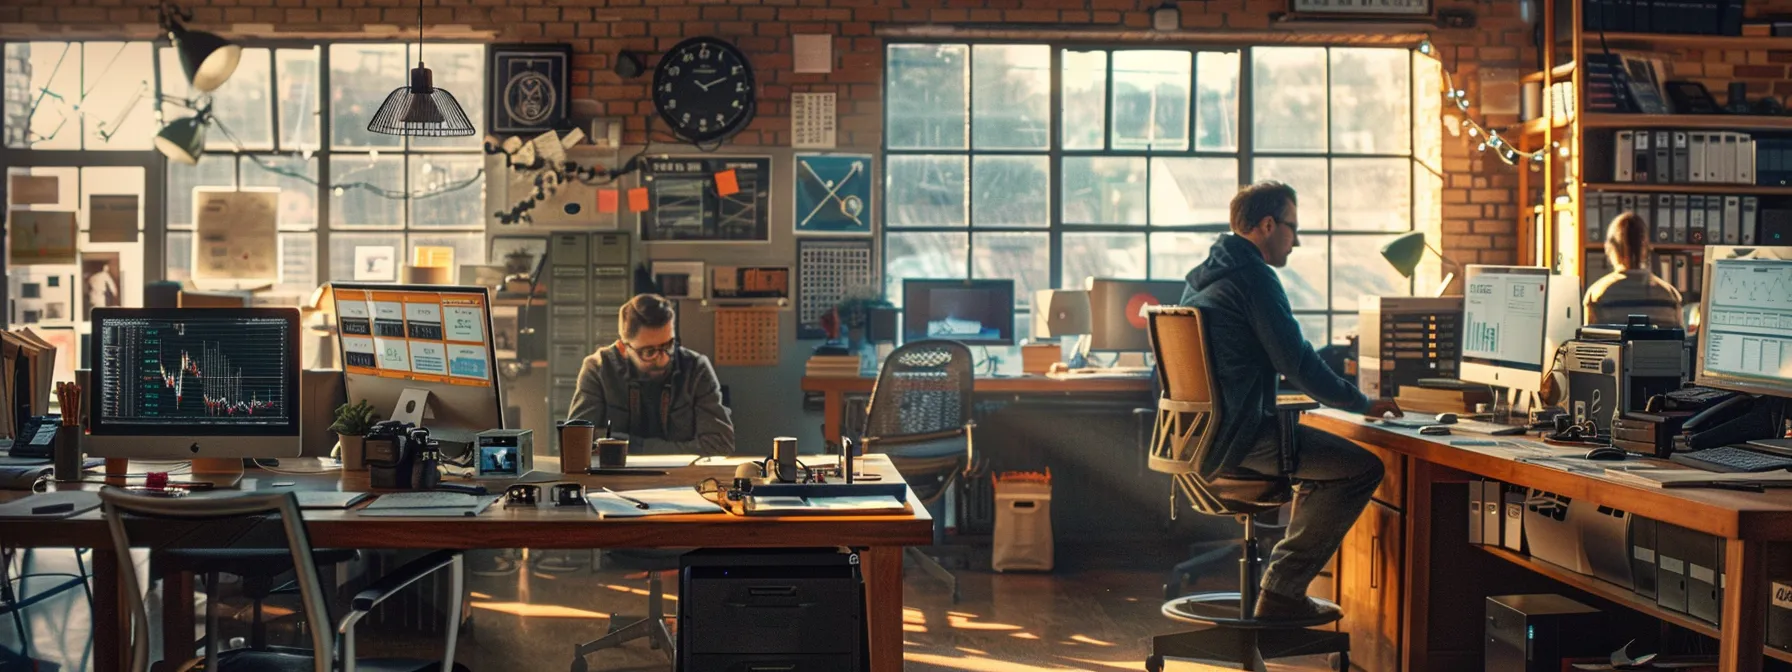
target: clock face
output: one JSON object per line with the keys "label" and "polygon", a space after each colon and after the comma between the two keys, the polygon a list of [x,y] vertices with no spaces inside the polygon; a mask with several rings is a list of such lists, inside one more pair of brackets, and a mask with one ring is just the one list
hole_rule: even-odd
{"label": "clock face", "polygon": [[728,137],[742,129],[753,118],[756,89],[752,69],[745,56],[732,45],[712,38],[693,38],[677,44],[660,59],[653,82],[653,99],[660,115],[678,136],[693,142],[706,142]]}

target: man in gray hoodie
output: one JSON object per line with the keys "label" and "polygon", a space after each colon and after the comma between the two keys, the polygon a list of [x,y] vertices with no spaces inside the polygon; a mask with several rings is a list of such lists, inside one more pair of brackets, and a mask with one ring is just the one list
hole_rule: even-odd
{"label": "man in gray hoodie", "polygon": [[710,362],[705,356],[680,346],[676,337],[676,314],[672,302],[657,294],[637,295],[619,310],[619,339],[584,359],[568,418],[592,421],[601,437],[607,429],[613,437],[629,439],[630,454],[672,454],[731,455],[734,449],[734,430],[729,409],[723,405],[720,385]]}
{"label": "man in gray hoodie", "polygon": [[1381,460],[1347,440],[1307,427],[1280,428],[1275,413],[1278,374],[1323,405],[1377,417],[1400,409],[1390,400],[1369,401],[1356,387],[1327,368],[1303,336],[1283,287],[1273,268],[1282,268],[1299,242],[1296,194],[1290,186],[1275,182],[1262,182],[1242,189],[1230,203],[1231,234],[1219,237],[1206,260],[1189,272],[1181,304],[1202,309],[1222,420],[1209,461],[1199,466],[1205,475],[1244,470],[1266,475],[1279,473],[1279,433],[1296,431],[1296,468],[1291,477],[1300,485],[1286,536],[1273,550],[1263,578],[1256,616],[1269,619],[1307,618],[1334,611],[1305,597],[1307,587],[1340,545],[1384,475]]}

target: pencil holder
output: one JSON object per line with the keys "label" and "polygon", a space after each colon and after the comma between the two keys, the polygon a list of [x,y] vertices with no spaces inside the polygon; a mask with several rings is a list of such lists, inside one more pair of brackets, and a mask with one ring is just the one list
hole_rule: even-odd
{"label": "pencil holder", "polygon": [[52,451],[53,465],[53,479],[59,482],[77,482],[81,480],[85,456],[83,450],[81,428],[77,426],[65,426],[57,433]]}

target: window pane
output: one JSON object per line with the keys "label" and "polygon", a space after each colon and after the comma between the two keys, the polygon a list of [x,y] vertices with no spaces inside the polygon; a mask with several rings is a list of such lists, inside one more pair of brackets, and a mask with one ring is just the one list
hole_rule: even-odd
{"label": "window pane", "polygon": [[[236,147],[229,136],[233,134],[245,149],[269,150],[274,148],[274,132],[272,115],[271,82],[272,73],[271,54],[268,49],[244,49],[238,67],[226,82],[212,93],[214,112],[219,123],[230,130],[229,134],[221,132],[219,126],[212,127],[206,138],[206,149],[213,151],[227,151]],[[178,60],[168,48],[168,60]]]}
{"label": "window pane", "polygon": [[[399,267],[409,259],[398,256],[406,253],[403,234],[333,233],[330,237],[330,268],[329,281],[396,281]],[[364,262],[385,258],[392,260],[389,264],[370,263],[357,270],[357,248],[368,248],[361,254]]]}
{"label": "window pane", "polygon": [[1217,233],[1167,232],[1150,234],[1150,278],[1161,280],[1175,280],[1184,278],[1190,270],[1207,259],[1213,245],[1221,234]]}
{"label": "window pane", "polygon": [[1297,315],[1296,320],[1300,325],[1304,337],[1315,349],[1328,345],[1327,328],[1327,315],[1308,315]]}
{"label": "window pane", "polygon": [[317,209],[316,160],[287,155],[254,157],[242,161],[242,179],[245,186],[274,187],[281,189],[279,201],[279,225],[282,230],[314,230],[317,225]]}
{"label": "window pane", "polygon": [[921,156],[891,155],[886,162],[887,224],[892,227],[913,226],[964,226],[966,222],[966,158],[961,156]]}
{"label": "window pane", "polygon": [[1360,159],[1336,158],[1332,165],[1332,181],[1338,195],[1333,202],[1333,229],[1338,230],[1369,231],[1406,231],[1411,229],[1411,161],[1407,159]]}
{"label": "window pane", "polygon": [[165,254],[166,270],[166,279],[170,281],[182,282],[191,279],[193,234],[189,231],[171,231],[167,233]]}
{"label": "window pane", "polygon": [[196,187],[210,187],[230,189],[235,187],[235,157],[228,155],[213,155],[202,159],[195,165],[190,166],[173,162],[167,163],[167,225],[172,228],[191,228],[193,224],[192,210],[193,192]]}
{"label": "window pane", "polygon": [[453,264],[450,277],[458,278],[458,265],[478,263],[485,254],[484,245],[484,235],[480,233],[452,234],[437,233],[433,234],[410,236],[410,245],[404,257],[400,259],[401,263],[411,263],[415,258],[415,249],[422,246],[439,247],[450,247],[454,249]]}
{"label": "window pane", "polygon": [[423,228],[469,227],[476,228],[483,226],[484,192],[482,180],[477,180],[484,165],[483,155],[452,155],[423,154],[410,156],[411,191],[415,194],[431,194],[411,199],[411,226]]}
{"label": "window pane", "polygon": [[1067,156],[1062,161],[1064,195],[1062,221],[1071,224],[1123,224],[1142,225],[1146,224],[1146,159],[1142,157],[1089,157]]}
{"label": "window pane", "polygon": [[404,225],[404,200],[385,198],[363,188],[347,186],[356,183],[362,183],[383,189],[401,192],[405,190],[403,157],[376,157],[368,155],[335,155],[331,157],[332,205],[330,212],[330,224],[334,227],[361,227],[398,228]]}
{"label": "window pane", "polygon": [[[476,44],[429,44],[423,51],[425,62],[432,69],[435,87],[451,93],[475,128],[482,131],[485,127],[484,118],[485,45]],[[480,148],[484,139],[481,133],[468,136],[435,138],[423,137],[411,138],[412,148]],[[410,52],[413,59],[418,55],[414,44]],[[360,126],[365,127],[367,121],[363,120]]]}
{"label": "window pane", "polygon": [[1332,152],[1343,153],[1405,154],[1411,147],[1411,100],[1408,93],[1410,84],[1409,49],[1334,48],[1330,50],[1332,79],[1331,90]]}
{"label": "window pane", "polygon": [[1049,147],[1050,103],[1050,48],[1044,45],[978,45],[973,48],[973,139],[975,147],[983,149],[1045,149]]}
{"label": "window pane", "polygon": [[884,254],[886,270],[886,299],[899,309],[902,304],[902,281],[907,278],[965,278],[967,267],[968,233],[938,232],[897,233],[886,233]]}
{"label": "window pane", "polygon": [[1192,62],[1191,53],[1184,51],[1135,51],[1113,52],[1113,131],[1112,146],[1117,149],[1186,149]]}
{"label": "window pane", "polygon": [[1160,226],[1173,225],[1226,224],[1229,220],[1229,202],[1239,189],[1236,158],[1153,158],[1151,162],[1151,224]]}
{"label": "window pane", "polygon": [[1299,310],[1305,309],[1326,310],[1329,296],[1329,263],[1328,236],[1320,234],[1300,235],[1300,245],[1294,249],[1285,267],[1276,270],[1282,282],[1292,308]]}
{"label": "window pane", "polygon": [[964,149],[967,145],[967,84],[968,48],[964,45],[892,45],[887,52],[886,143],[892,149]]}
{"label": "window pane", "polygon": [[1207,151],[1235,151],[1238,147],[1237,134],[1240,57],[1239,52],[1199,52],[1197,59],[1196,89],[1198,105],[1196,136],[1196,149]]}
{"label": "window pane", "polygon": [[1115,233],[1063,233],[1062,238],[1062,268],[1059,286],[1079,289],[1084,287],[1084,280],[1089,277],[1137,278],[1145,275],[1146,255],[1144,234]]}
{"label": "window pane", "polygon": [[1253,106],[1253,146],[1260,151],[1323,152],[1327,150],[1326,69],[1326,49],[1311,47],[1257,47],[1252,49],[1253,85],[1253,100],[1262,102]]}
{"label": "window pane", "polygon": [[1332,271],[1332,311],[1358,311],[1360,296],[1410,296],[1410,281],[1402,276],[1381,258],[1380,248],[1396,236],[1368,235],[1333,235],[1332,242],[1334,258],[1350,261],[1334,265]]}
{"label": "window pane", "polygon": [[1333,338],[1341,340],[1346,336],[1359,334],[1360,314],[1356,313],[1340,313],[1331,315],[1331,333]]}
{"label": "window pane", "polygon": [[1106,53],[1066,51],[1062,53],[1062,113],[1063,117],[1062,142],[1065,149],[1100,149],[1104,147],[1102,140],[1105,128],[1106,100]]}
{"label": "window pane", "polygon": [[278,98],[279,102],[280,132],[279,142],[282,149],[291,150],[315,149],[320,146],[318,125],[320,91],[319,74],[319,49],[281,49],[276,52]]}
{"label": "window pane", "polygon": [[1049,161],[1046,157],[978,156],[973,158],[972,188],[974,195],[971,213],[973,227],[1044,227],[1049,225]]}
{"label": "window pane", "polygon": [[86,121],[86,150],[147,150],[153,148],[153,138],[158,130],[153,113],[153,48],[150,42],[90,42],[85,45],[83,87],[86,99],[77,101]]}
{"label": "window pane", "polygon": [[[1301,231],[1316,232],[1327,230],[1329,226],[1330,200],[1329,196],[1330,174],[1327,160],[1323,158],[1260,158],[1254,160],[1254,181],[1273,180],[1288,184],[1296,190],[1298,215]],[[1372,198],[1378,194],[1366,194]]]}
{"label": "window pane", "polygon": [[397,148],[401,146],[401,137],[373,133],[366,130],[368,123],[393,89],[406,85],[410,66],[406,60],[406,44],[339,43],[330,45],[331,121],[332,143],[335,147],[354,148],[376,147]]}
{"label": "window pane", "polygon": [[1002,232],[998,233],[978,233],[973,237],[972,258],[974,278],[1005,278],[1014,280],[1014,297],[1016,308],[1024,310],[1030,307],[1034,290],[1050,289],[1050,254],[1049,233]]}
{"label": "window pane", "polygon": [[82,54],[81,44],[72,42],[6,43],[6,66],[5,70],[7,147],[38,149],[80,149],[82,136],[80,119],[74,106],[79,103]]}
{"label": "window pane", "polygon": [[307,294],[319,284],[316,278],[317,253],[315,233],[282,233],[279,237],[281,266],[279,283],[277,288],[282,291],[303,293]]}

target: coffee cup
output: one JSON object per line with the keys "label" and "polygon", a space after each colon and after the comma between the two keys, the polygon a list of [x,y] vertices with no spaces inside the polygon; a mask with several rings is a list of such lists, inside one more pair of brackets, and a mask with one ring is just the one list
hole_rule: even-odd
{"label": "coffee cup", "polygon": [[571,420],[559,423],[559,433],[562,473],[573,474],[582,474],[588,471],[591,463],[593,439],[595,427],[592,422],[585,420]]}
{"label": "coffee cup", "polygon": [[596,439],[596,454],[597,466],[601,468],[618,468],[627,466],[628,441],[624,439],[606,438]]}

